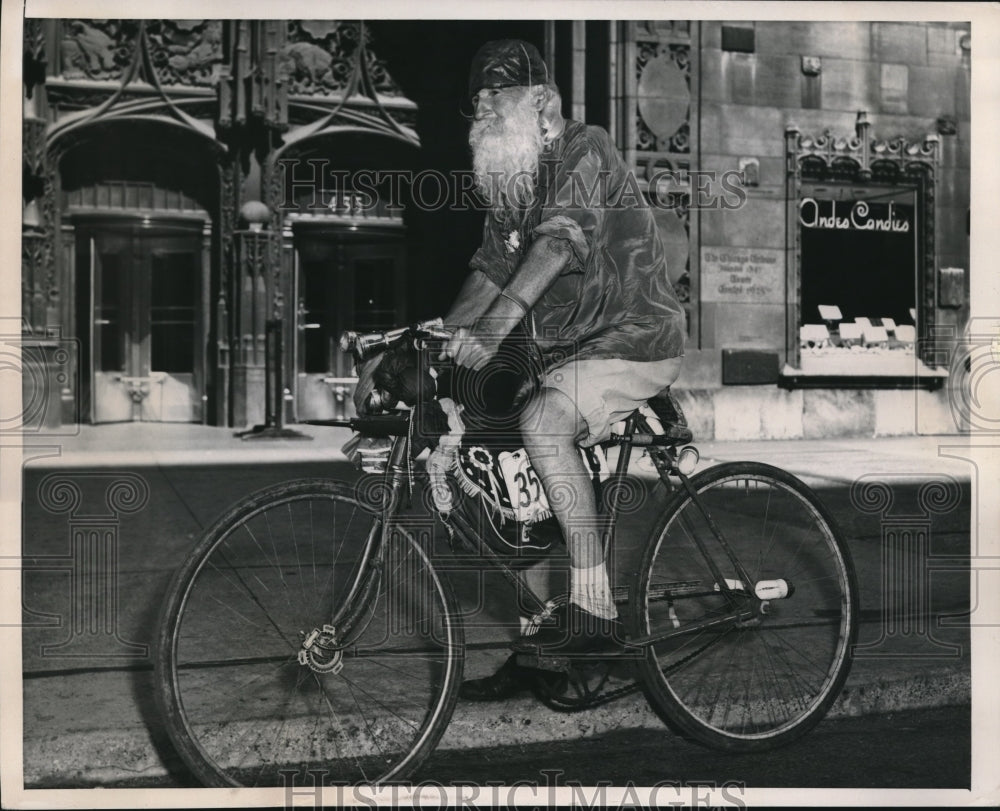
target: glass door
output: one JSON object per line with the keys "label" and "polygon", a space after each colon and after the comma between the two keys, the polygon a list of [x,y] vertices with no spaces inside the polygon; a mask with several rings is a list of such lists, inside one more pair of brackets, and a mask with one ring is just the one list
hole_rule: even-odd
{"label": "glass door", "polygon": [[180,422],[201,421],[203,406],[202,361],[200,347],[204,342],[202,308],[202,252],[199,230],[186,234],[159,235],[137,226],[89,234],[92,275],[92,313],[91,342],[93,422],[125,421]]}
{"label": "glass door", "polygon": [[352,357],[340,350],[339,337],[344,330],[367,331],[387,329],[405,322],[404,255],[402,244],[398,239],[387,238],[377,242],[340,240],[333,234],[311,234],[296,238],[297,268],[298,331],[296,408],[298,419],[325,419],[354,416],[352,397],[355,380]]}

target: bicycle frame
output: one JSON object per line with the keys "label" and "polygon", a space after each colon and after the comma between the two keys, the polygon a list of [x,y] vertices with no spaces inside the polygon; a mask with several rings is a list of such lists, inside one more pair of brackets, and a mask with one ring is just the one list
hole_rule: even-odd
{"label": "bicycle frame", "polygon": [[[609,543],[613,543],[618,520],[622,488],[617,486],[627,475],[634,446],[654,446],[664,453],[651,455],[660,478],[669,493],[677,489],[670,477],[676,477],[705,520],[719,546],[745,586],[742,590],[730,586],[711,551],[698,533],[688,524],[690,534],[715,581],[711,590],[700,584],[679,583],[664,589],[661,599],[671,600],[722,593],[730,609],[721,615],[629,641],[627,647],[641,650],[674,637],[697,632],[709,627],[748,620],[754,616],[757,599],[753,594],[753,585],[745,569],[700,501],[688,477],[671,462],[677,441],[656,435],[640,412],[635,412],[625,420],[624,433],[613,435],[606,445],[620,447],[607,507],[611,519]],[[381,520],[366,540],[347,594],[330,623],[348,634],[377,591],[388,547],[387,540],[396,525],[393,520],[400,510],[411,473],[409,432],[398,428],[407,424],[409,416],[393,415],[398,430],[388,432],[392,442],[384,477],[383,500],[380,506]],[[532,590],[523,576],[492,550],[460,513],[454,512],[448,518],[447,529],[472,553],[500,572],[523,601],[521,608],[535,615],[547,615],[552,608]],[[361,430],[384,417],[318,421],[313,424],[338,425]]]}

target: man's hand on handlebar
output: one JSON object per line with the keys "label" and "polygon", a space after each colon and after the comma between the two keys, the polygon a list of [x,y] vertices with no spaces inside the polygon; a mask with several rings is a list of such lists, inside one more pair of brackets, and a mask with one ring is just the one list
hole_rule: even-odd
{"label": "man's hand on handlebar", "polygon": [[455,332],[441,354],[441,359],[448,357],[453,358],[456,364],[477,371],[481,369],[497,354],[500,343],[499,337],[481,329],[460,327]]}
{"label": "man's hand on handlebar", "polygon": [[341,346],[344,350],[353,352],[359,363],[409,338],[417,339],[418,345],[426,346],[426,342],[441,341],[445,343],[438,360],[452,358],[456,364],[477,371],[481,369],[497,354],[503,336],[495,329],[491,329],[480,320],[470,328],[464,327],[453,329],[444,325],[440,319],[434,319],[411,326],[376,332],[364,333],[346,332],[341,337]]}

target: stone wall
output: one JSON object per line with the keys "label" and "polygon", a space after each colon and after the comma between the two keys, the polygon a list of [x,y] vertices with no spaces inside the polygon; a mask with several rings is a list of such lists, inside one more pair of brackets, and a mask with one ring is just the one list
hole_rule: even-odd
{"label": "stone wall", "polygon": [[[723,349],[758,349],[776,352],[782,364],[787,362],[791,285],[786,285],[792,244],[786,225],[785,129],[794,124],[804,133],[853,136],[857,112],[867,111],[873,137],[921,142],[929,132],[941,138],[935,200],[935,280],[941,268],[963,268],[958,290],[936,291],[935,327],[957,337],[968,320],[969,237],[967,230],[970,167],[969,26],[964,23],[858,22],[742,22],[706,21],[698,28],[698,66],[691,90],[691,167],[720,174],[756,162],[757,185],[747,187],[745,204],[735,208],[705,207],[691,216],[690,245],[692,327],[684,370],[675,388],[680,391],[697,438],[733,439],[895,435],[956,432],[962,420],[952,414],[948,383],[936,391],[921,390],[813,388],[790,390],[775,386],[723,386],[721,355]],[[726,284],[727,257],[751,266],[752,282],[740,289]]]}
{"label": "stone wall", "polygon": [[720,440],[793,439],[957,434],[968,421],[955,411],[957,403],[946,387],[936,391],[881,389],[805,389],[789,390],[771,386],[731,386],[720,388],[674,388],[696,441]]}

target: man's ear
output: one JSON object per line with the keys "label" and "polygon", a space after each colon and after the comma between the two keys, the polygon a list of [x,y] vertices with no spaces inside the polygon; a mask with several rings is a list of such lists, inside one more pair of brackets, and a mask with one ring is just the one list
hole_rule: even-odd
{"label": "man's ear", "polygon": [[545,102],[540,113],[540,120],[546,142],[550,142],[562,134],[565,124],[561,111],[562,103],[561,97],[556,89],[549,87],[545,87]]}
{"label": "man's ear", "polygon": [[543,85],[535,85],[530,87],[529,91],[531,95],[531,99],[534,109],[540,112],[545,108],[549,101],[550,94],[548,88]]}

